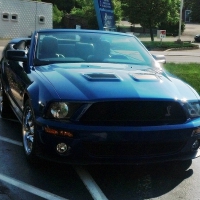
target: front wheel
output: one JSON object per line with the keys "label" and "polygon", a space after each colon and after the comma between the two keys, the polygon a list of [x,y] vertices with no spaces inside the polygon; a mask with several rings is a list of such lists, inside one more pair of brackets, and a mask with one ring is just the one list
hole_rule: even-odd
{"label": "front wheel", "polygon": [[33,162],[33,164],[36,160],[36,145],[35,128],[35,119],[33,110],[29,100],[27,101],[26,102],[24,108],[22,123],[22,132],[23,144],[24,150],[26,157],[29,162]]}

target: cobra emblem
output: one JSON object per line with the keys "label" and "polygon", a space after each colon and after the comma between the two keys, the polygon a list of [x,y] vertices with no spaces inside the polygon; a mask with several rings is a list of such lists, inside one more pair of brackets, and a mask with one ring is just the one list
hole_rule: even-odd
{"label": "cobra emblem", "polygon": [[166,110],[167,108],[167,111],[165,115],[166,116],[168,117],[171,116],[171,106],[167,106]]}

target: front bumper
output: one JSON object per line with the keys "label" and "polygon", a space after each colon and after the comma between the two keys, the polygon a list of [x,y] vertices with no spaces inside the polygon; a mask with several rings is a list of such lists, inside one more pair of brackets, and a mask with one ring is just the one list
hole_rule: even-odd
{"label": "front bumper", "polygon": [[[160,162],[184,160],[187,160],[195,158],[199,156],[199,145],[197,148],[193,148],[196,141],[200,142],[200,135],[198,132],[200,124],[200,120],[198,119],[189,122],[185,124],[178,125],[146,127],[99,126],[90,126],[71,124],[46,120],[42,118],[38,118],[37,123],[37,140],[40,151],[39,151],[38,156],[44,159],[51,160],[58,162],[73,164],[139,164]],[[68,131],[73,134],[73,137],[69,137],[50,134],[45,132],[45,127],[49,127],[56,130],[61,130]],[[67,145],[67,151],[62,153],[57,152],[57,145],[63,143]]]}

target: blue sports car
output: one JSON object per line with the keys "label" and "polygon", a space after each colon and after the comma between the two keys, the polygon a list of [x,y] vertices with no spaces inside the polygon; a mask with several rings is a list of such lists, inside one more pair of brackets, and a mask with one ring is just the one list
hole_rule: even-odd
{"label": "blue sports car", "polygon": [[12,48],[5,47],[0,67],[1,77],[1,95],[2,99],[0,111],[2,118],[11,118],[14,113],[22,125],[22,134],[24,151],[28,161],[33,162],[40,158],[67,163],[92,164],[137,164],[157,162],[178,161],[190,160],[199,156],[200,134],[200,98],[198,94],[191,86],[166,72],[158,61],[148,51],[138,39],[133,35],[115,32],[90,30],[57,29],[41,30],[34,32],[31,38],[20,38],[13,40]]}

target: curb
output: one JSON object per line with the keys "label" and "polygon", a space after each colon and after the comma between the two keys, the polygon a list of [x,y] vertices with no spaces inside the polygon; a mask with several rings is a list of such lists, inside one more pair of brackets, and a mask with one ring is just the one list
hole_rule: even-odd
{"label": "curb", "polygon": [[165,50],[166,51],[180,51],[183,50],[181,51],[188,50],[192,50],[199,49],[199,46],[194,46],[196,47],[189,47],[177,48],[173,48]]}

